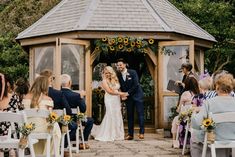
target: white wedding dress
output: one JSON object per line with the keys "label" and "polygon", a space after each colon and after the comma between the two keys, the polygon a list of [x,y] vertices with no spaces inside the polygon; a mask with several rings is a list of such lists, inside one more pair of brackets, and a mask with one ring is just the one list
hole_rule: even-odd
{"label": "white wedding dress", "polygon": [[[124,140],[124,133],[123,120],[121,110],[121,103],[120,96],[118,95],[112,95],[106,92],[105,91],[104,101],[106,109],[106,112],[102,121],[100,125],[99,126],[95,125],[93,127],[91,135],[96,139],[94,140],[105,141]],[[120,85],[116,84],[113,88],[113,89],[118,90],[120,87]]]}

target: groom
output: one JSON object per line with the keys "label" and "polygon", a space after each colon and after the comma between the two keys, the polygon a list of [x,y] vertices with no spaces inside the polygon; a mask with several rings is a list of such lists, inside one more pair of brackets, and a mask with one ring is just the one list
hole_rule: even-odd
{"label": "groom", "polygon": [[143,92],[141,87],[139,83],[139,79],[137,74],[135,70],[125,68],[127,64],[125,60],[121,58],[122,59],[118,59],[117,63],[117,67],[119,72],[117,75],[121,86],[121,90],[122,92],[126,92],[127,99],[126,100],[127,111],[128,125],[128,135],[124,138],[127,140],[133,140],[134,130],[134,109],[135,107],[138,115],[138,117],[140,130],[139,131],[139,139],[144,139],[144,111],[143,96]]}

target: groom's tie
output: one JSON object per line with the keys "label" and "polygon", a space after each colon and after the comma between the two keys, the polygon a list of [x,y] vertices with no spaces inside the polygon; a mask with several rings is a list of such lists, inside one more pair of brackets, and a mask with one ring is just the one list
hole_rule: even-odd
{"label": "groom's tie", "polygon": [[123,80],[126,81],[126,73],[123,73],[122,76]]}

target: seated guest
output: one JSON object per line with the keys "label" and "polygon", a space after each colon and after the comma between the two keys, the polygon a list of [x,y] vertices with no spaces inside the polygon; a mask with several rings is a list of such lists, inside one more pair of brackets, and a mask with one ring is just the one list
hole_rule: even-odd
{"label": "seated guest", "polygon": [[[63,93],[68,101],[69,104],[71,108],[75,108],[79,107],[80,111],[80,112],[85,113],[86,111],[86,105],[84,100],[83,97],[85,94],[85,92],[83,91],[80,93],[75,92],[71,90],[72,81],[70,76],[66,74],[63,74],[61,77],[61,83],[62,89],[61,89]],[[85,142],[89,141],[88,140],[88,138],[90,134],[91,130],[93,126],[93,119],[89,117],[87,118],[87,122],[83,122],[83,126],[84,124],[85,126],[83,133],[84,133],[84,138]],[[75,140],[76,139],[76,135],[77,123],[74,122],[70,127],[71,131],[70,132],[70,136],[71,140]],[[86,149],[89,149],[89,147],[86,143],[85,146]],[[82,143],[81,145],[80,143],[79,148],[82,149],[83,147]]]}
{"label": "seated guest", "polygon": [[[47,96],[48,92],[48,87],[49,85],[48,78],[44,76],[40,76],[35,79],[35,80],[29,92],[25,97],[22,102],[23,106],[24,104],[25,109],[30,109],[34,108],[42,110],[48,110],[53,108],[53,102],[51,98]],[[48,124],[46,120],[46,118],[33,117],[28,119],[29,122],[35,123],[36,127],[37,128],[33,131],[35,132],[42,133],[48,132]],[[59,156],[60,141],[61,137],[61,132],[58,123],[55,123],[52,131],[53,137],[53,141],[56,141],[57,145],[54,149],[56,150],[54,152],[52,149],[51,153],[55,152],[55,156]],[[39,142],[35,144],[34,143],[35,154],[45,154],[46,152],[46,145],[45,140],[39,140]],[[54,145],[52,142],[52,146]]]}
{"label": "seated guest", "polygon": [[7,110],[12,112],[16,112],[16,110],[23,110],[24,108],[24,106],[22,104],[23,97],[28,93],[29,89],[29,84],[27,80],[23,78],[20,78],[16,80],[13,93],[8,106]]}
{"label": "seated guest", "polygon": [[[188,89],[182,93],[179,104],[179,106],[177,106],[177,111],[179,114],[188,110],[192,105],[192,100],[194,96],[200,94],[199,87],[197,80],[193,77],[189,77],[185,82],[185,89]],[[183,146],[184,139],[185,135],[185,132],[186,122],[183,121],[178,124],[179,122],[179,115],[175,117],[172,122],[172,126],[171,130],[173,137],[173,147],[178,147],[178,144],[181,149]],[[179,139],[176,139],[176,137],[178,126],[179,128]],[[189,139],[188,137],[187,142],[189,145]]]}
{"label": "seated guest", "polygon": [[71,109],[66,99],[63,94],[60,90],[57,90],[52,87],[54,78],[53,75],[52,71],[49,69],[44,69],[40,74],[40,75],[48,77],[49,83],[49,87],[48,96],[51,97],[54,103],[54,105],[53,109],[64,109],[65,107],[66,111],[66,114],[71,115],[72,113]]}
{"label": "seated guest", "polygon": [[[235,100],[230,94],[233,89],[232,82],[233,84],[233,76],[230,74],[222,74],[215,82],[215,88],[217,95],[217,96],[212,98],[205,101],[200,109],[200,111],[195,112],[192,116],[191,120],[192,126],[193,136],[195,136],[194,140],[191,145],[191,156],[193,157],[197,157],[202,155],[202,151],[204,138],[204,130],[201,129],[201,125],[204,118],[208,117],[209,113],[215,114],[218,113],[231,112],[235,112]],[[216,133],[216,140],[235,140],[235,126],[227,123],[216,124],[215,135]],[[228,157],[229,155],[229,151],[225,149],[216,149],[216,152],[217,156],[222,157]],[[208,155],[211,153],[209,152],[206,154]]]}

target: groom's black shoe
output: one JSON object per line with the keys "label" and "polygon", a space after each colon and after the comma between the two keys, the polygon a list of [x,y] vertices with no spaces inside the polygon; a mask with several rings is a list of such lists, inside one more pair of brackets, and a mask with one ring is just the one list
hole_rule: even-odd
{"label": "groom's black shoe", "polygon": [[129,135],[128,134],[125,138],[125,140],[133,140],[133,136]]}

